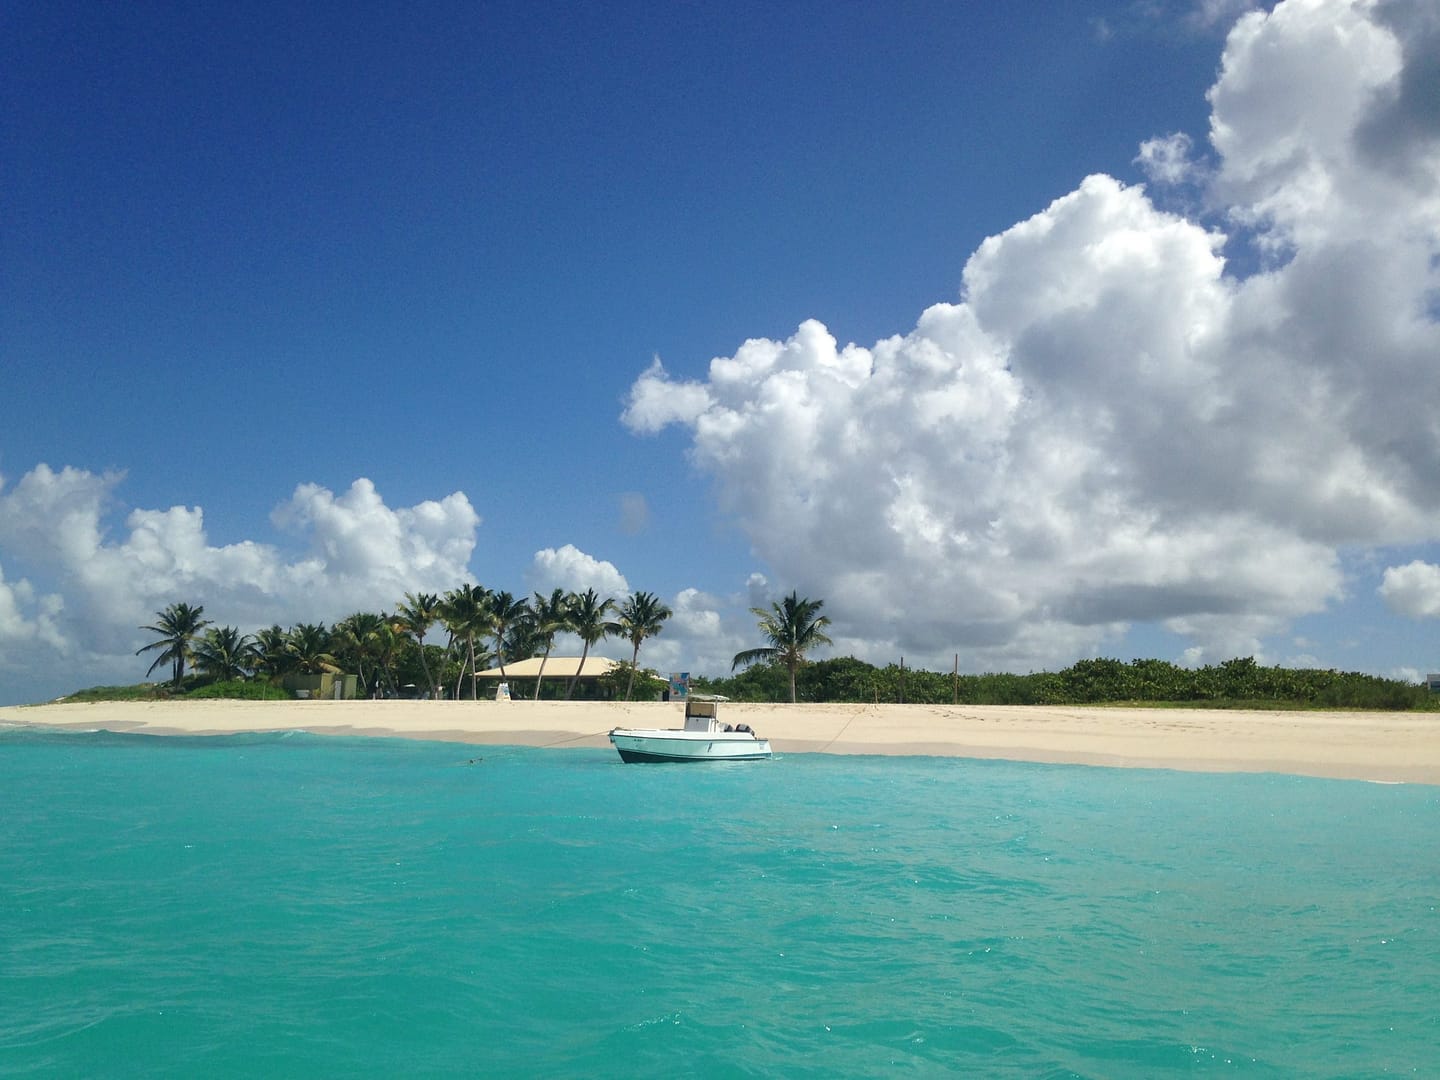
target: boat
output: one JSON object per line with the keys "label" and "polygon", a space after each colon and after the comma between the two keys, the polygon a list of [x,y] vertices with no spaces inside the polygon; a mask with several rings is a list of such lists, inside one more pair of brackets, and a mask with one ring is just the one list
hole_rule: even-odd
{"label": "boat", "polygon": [[746,724],[734,725],[722,724],[718,716],[718,707],[725,697],[692,695],[686,701],[683,729],[614,728],[608,737],[625,763],[649,762],[742,761],[766,759],[773,755],[769,741],[761,738]]}

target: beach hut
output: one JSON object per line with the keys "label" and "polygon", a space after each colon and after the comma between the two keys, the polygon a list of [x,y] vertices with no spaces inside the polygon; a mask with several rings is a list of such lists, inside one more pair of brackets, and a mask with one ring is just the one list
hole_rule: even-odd
{"label": "beach hut", "polygon": [[[618,662],[609,658],[593,656],[586,657],[582,666],[580,657],[552,656],[544,662],[543,681],[547,691],[554,687],[557,696],[564,696],[564,687],[578,674],[575,696],[585,698],[599,697],[598,680],[619,666]],[[542,660],[538,656],[506,663],[503,674],[499,666],[478,672],[473,677],[477,682],[476,698],[493,698],[495,688],[503,678],[510,683],[513,696],[527,698],[534,697],[534,681],[540,674]]]}

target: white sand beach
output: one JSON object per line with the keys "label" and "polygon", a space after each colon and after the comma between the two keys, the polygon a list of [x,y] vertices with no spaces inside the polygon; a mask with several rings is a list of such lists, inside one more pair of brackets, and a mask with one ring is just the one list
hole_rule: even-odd
{"label": "white sand beach", "polygon": [[[1271,772],[1309,776],[1440,784],[1440,713],[1287,712],[1086,707],[730,704],[724,706],[727,722],[748,724],[770,739],[777,753],[820,752],[846,754],[933,755],[1040,762],[1224,772]],[[681,706],[661,703],[366,701],[219,701],[58,704],[0,708],[0,723],[173,735],[204,735],[293,730],[336,735],[393,736],[482,744],[510,744],[540,747],[607,747],[606,733],[616,726],[673,727],[681,725]]]}

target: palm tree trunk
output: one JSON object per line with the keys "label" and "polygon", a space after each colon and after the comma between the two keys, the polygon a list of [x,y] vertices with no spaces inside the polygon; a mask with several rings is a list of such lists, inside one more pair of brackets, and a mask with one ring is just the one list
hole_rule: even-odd
{"label": "palm tree trunk", "polygon": [[796,683],[796,664],[792,662],[788,665],[790,688],[790,703],[795,704],[797,700]]}
{"label": "palm tree trunk", "polygon": [[477,681],[475,677],[477,673],[476,660],[474,649],[474,637],[473,633],[468,633],[467,640],[469,669],[471,674],[471,699],[475,700],[478,692]]}
{"label": "palm tree trunk", "polygon": [[630,702],[638,660],[639,643],[636,641],[632,655],[632,663],[627,682],[627,686],[625,700]]}
{"label": "palm tree trunk", "polygon": [[424,640],[424,635],[417,635],[417,644],[430,698],[433,700],[435,696],[435,685],[430,673],[425,655]]}
{"label": "palm tree trunk", "polygon": [[538,672],[535,692],[533,700],[538,701],[540,696],[541,686],[543,678],[543,674],[550,650],[548,645],[542,657],[542,662]]}
{"label": "palm tree trunk", "polygon": [[[459,651],[459,672],[455,689],[455,700],[460,700],[461,690],[466,669],[466,654],[462,647]],[[452,636],[452,648],[455,642]]]}
{"label": "palm tree trunk", "polygon": [[[445,662],[448,662],[451,658],[455,656],[457,651],[456,647],[457,641],[456,635],[452,632],[449,636],[446,647]],[[440,680],[443,688],[443,676],[437,672],[437,679]],[[458,692],[459,688],[457,684],[454,700],[458,700]],[[460,658],[461,666],[463,670],[463,653]],[[443,673],[443,663],[441,670]]]}
{"label": "palm tree trunk", "polygon": [[589,642],[585,641],[583,646],[581,659],[576,672],[571,678],[566,691],[565,700],[570,700],[573,689],[582,671],[585,660],[588,655]]}

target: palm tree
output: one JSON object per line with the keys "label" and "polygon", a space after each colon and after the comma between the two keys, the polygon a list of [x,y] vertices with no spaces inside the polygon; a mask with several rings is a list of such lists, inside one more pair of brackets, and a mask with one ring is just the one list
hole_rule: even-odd
{"label": "palm tree", "polygon": [[136,655],[155,649],[164,649],[146,672],[147,676],[163,663],[171,662],[174,689],[179,691],[186,662],[191,656],[194,637],[211,622],[202,618],[203,605],[194,606],[181,602],[171,604],[162,612],[157,612],[157,623],[139,628],[161,635],[160,639],[137,650]]}
{"label": "palm tree", "polygon": [[504,638],[504,654],[510,662],[534,657],[542,651],[544,646],[537,632],[534,616],[527,599],[525,609],[520,618],[511,623]]}
{"label": "palm tree", "polygon": [[339,673],[340,669],[332,652],[332,635],[323,622],[315,624],[298,624],[287,633],[286,649],[293,659],[298,673],[310,675],[328,673],[332,674]]}
{"label": "palm tree", "polygon": [[541,663],[537,678],[534,699],[539,700],[544,669],[552,648],[556,634],[570,627],[570,610],[574,597],[557,587],[548,598],[536,592],[530,605],[533,632],[536,640],[543,648]]}
{"label": "palm tree", "polygon": [[399,690],[395,676],[395,668],[402,638],[402,632],[396,629],[398,622],[395,616],[381,612],[377,617],[379,622],[368,639],[377,668],[377,683],[383,677],[392,694],[398,694]]}
{"label": "palm tree", "polygon": [[618,623],[619,632],[633,644],[632,661],[624,700],[630,701],[641,643],[648,637],[658,635],[664,624],[674,613],[656,595],[648,592],[639,592],[630,596],[620,608]]}
{"label": "palm tree", "polygon": [[379,683],[379,668],[378,657],[383,645],[381,634],[389,632],[385,616],[371,612],[356,612],[343,619],[334,626],[333,638],[337,659],[352,660],[355,664],[363,692],[367,693],[372,689],[366,671],[367,661],[376,660],[375,683]]}
{"label": "palm tree", "polygon": [[415,638],[419,649],[421,662],[431,699],[435,697],[435,684],[425,656],[424,638],[427,631],[439,619],[440,601],[438,595],[423,593],[417,595],[406,593],[405,602],[397,607],[398,621],[404,632]]}
{"label": "palm tree", "polygon": [[570,630],[580,637],[584,645],[579,666],[567,685],[565,699],[569,700],[591,646],[612,633],[618,632],[619,626],[605,617],[616,607],[612,598],[601,599],[592,587],[582,594],[575,596],[570,615]]}
{"label": "palm tree", "polygon": [[251,667],[252,663],[254,639],[247,635],[241,635],[237,628],[230,626],[217,628],[212,626],[193,649],[193,657],[198,670],[218,681],[240,679]]}
{"label": "palm tree", "polygon": [[[461,656],[460,670],[456,685],[455,698],[459,698],[467,668],[473,674],[476,670],[475,635],[487,633],[490,623],[489,607],[491,592],[481,586],[468,583],[445,594],[439,608],[440,619],[450,634],[452,647],[459,642],[465,642],[466,652]],[[474,695],[474,684],[472,680],[472,698]]]}
{"label": "palm tree", "polygon": [[823,631],[830,621],[828,617],[817,615],[824,601],[798,598],[797,592],[793,591],[779,603],[772,603],[771,610],[751,608],[759,620],[758,627],[770,645],[741,652],[734,657],[732,669],[758,661],[780,661],[789,670],[791,703],[796,702],[796,670],[804,661],[806,653],[817,646],[832,643]]}
{"label": "palm tree", "polygon": [[505,670],[505,641],[506,635],[513,625],[523,621],[529,610],[527,601],[523,598],[517,599],[507,592],[502,591],[492,594],[490,603],[491,631],[496,641],[497,664],[500,670],[502,680],[506,679]]}
{"label": "palm tree", "polygon": [[250,643],[247,664],[256,675],[263,675],[273,682],[293,667],[293,659],[286,649],[287,638],[286,631],[277,624],[256,632]]}

